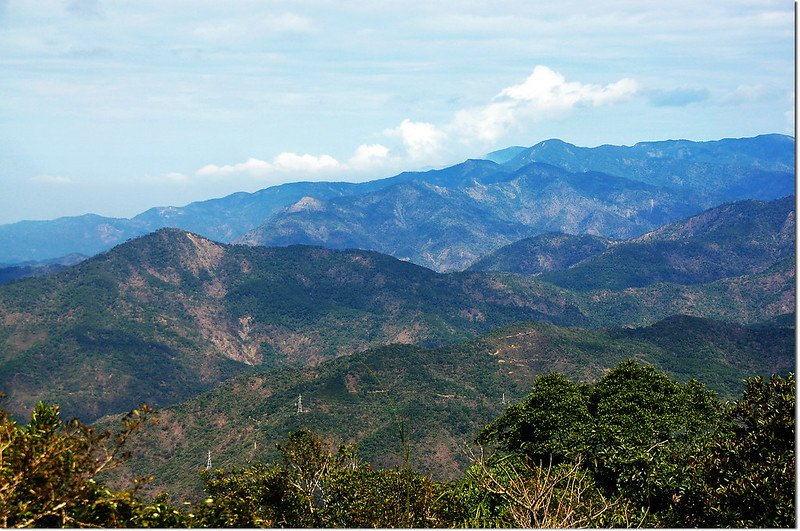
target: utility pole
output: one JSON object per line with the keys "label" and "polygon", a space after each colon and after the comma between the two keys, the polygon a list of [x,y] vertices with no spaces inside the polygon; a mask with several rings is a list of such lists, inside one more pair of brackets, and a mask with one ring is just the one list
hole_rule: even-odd
{"label": "utility pole", "polygon": [[503,393],[502,396],[502,404],[505,405],[506,405],[505,393]]}

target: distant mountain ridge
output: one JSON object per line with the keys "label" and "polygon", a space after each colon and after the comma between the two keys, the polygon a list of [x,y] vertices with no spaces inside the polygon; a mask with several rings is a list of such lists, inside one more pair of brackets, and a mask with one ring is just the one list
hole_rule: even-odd
{"label": "distant mountain ridge", "polygon": [[[794,193],[794,139],[783,135],[763,135],[754,138],[728,139],[710,142],[671,141],[638,143],[634,146],[601,146],[597,148],[581,148],[556,140],[548,140],[530,148],[513,147],[489,155],[502,164],[486,160],[470,160],[448,168],[426,172],[406,172],[390,178],[360,183],[309,182],[289,183],[250,193],[241,192],[221,198],[192,203],[183,207],[154,207],[130,219],[104,217],[90,214],[47,221],[26,221],[0,226],[0,263],[14,264],[32,260],[42,260],[74,253],[93,255],[125,241],[165,227],[182,228],[221,242],[231,242],[279,217],[278,224],[286,223],[284,211],[307,196],[322,204],[350,197],[364,196],[405,182],[462,191],[452,197],[467,195],[486,215],[489,203],[480,201],[484,187],[499,187],[511,175],[532,163],[555,166],[578,176],[586,172],[596,180],[604,180],[597,172],[659,187],[660,194],[681,202],[683,211],[666,211],[668,220],[673,220],[728,201],[749,198],[770,200]],[[654,228],[655,220],[626,221],[628,209],[620,196],[610,204],[598,204],[596,213],[580,222],[569,218],[576,213],[566,213],[561,222],[531,231],[530,223],[520,226],[507,201],[489,215],[504,233],[485,233],[487,226],[473,231],[462,225],[451,225],[444,237],[454,243],[448,247],[427,249],[419,259],[421,264],[447,270],[467,267],[469,261],[506,243],[538,233],[575,226],[577,232],[597,234],[609,237],[637,230],[641,233]],[[287,244],[307,241],[309,233],[338,232],[317,219],[314,225],[298,232],[298,241],[292,241],[287,233],[283,239]],[[354,244],[364,246],[368,243],[354,227],[349,236]],[[537,209],[557,209],[559,204],[541,199],[534,204]],[[496,242],[491,249],[477,246],[473,239],[487,237]],[[398,242],[394,256],[417,259],[402,249]],[[536,189],[528,189],[527,194],[536,195]],[[252,233],[243,240],[254,239]],[[518,219],[524,212],[515,212]]]}
{"label": "distant mountain ridge", "polygon": [[[767,200],[794,194],[795,139],[787,135],[769,134],[754,137],[700,142],[677,140],[642,142],[629,146],[604,145],[593,148],[579,147],[557,139],[546,140],[520,152],[501,165],[513,171],[532,162],[544,162],[575,172],[599,171],[694,194],[704,208],[739,199],[762,199]],[[506,157],[500,152],[500,160]]]}
{"label": "distant mountain ridge", "polygon": [[59,271],[76,264],[89,257],[78,253],[73,253],[62,257],[40,261],[31,261],[13,265],[8,265],[0,264],[0,285],[24,278],[37,276],[41,276]]}
{"label": "distant mountain ridge", "polygon": [[[547,164],[533,163],[511,173],[503,172],[485,173],[486,163],[464,171],[459,166],[425,174],[425,180],[411,180],[365,194],[341,197],[321,202],[321,207],[313,210],[284,211],[275,215],[257,229],[237,239],[237,243],[272,246],[298,243],[343,249],[352,248],[371,249],[414,262],[441,272],[463,270],[478,258],[505,243],[538,233],[553,231],[602,235],[614,238],[633,237],[669,222],[698,212],[701,208],[690,197],[664,188],[605,174],[575,174]],[[458,169],[457,177],[452,177],[453,169]]]}

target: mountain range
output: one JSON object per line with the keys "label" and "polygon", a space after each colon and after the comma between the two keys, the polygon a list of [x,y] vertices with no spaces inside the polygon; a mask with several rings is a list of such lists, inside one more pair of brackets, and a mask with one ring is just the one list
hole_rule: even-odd
{"label": "mountain range", "polygon": [[502,244],[545,231],[598,234],[614,238],[626,238],[638,235],[674,220],[698,212],[701,208],[690,197],[651,185],[605,174],[575,174],[550,165],[532,163],[510,174],[502,170],[486,173],[488,161],[468,161],[455,169],[461,170],[457,179],[442,178],[438,173],[450,173],[454,168],[426,173],[425,177],[397,184],[370,193],[336,198],[323,202],[308,198],[305,206],[296,206],[278,213],[258,228],[238,238],[237,242],[266,246],[300,243],[337,248],[357,248],[372,249],[440,271],[461,271],[478,258]]}
{"label": "mountain range", "polygon": [[[222,244],[176,229],[164,229],[126,243],[55,274],[0,286],[0,375],[10,412],[23,416],[40,399],[60,402],[66,413],[87,420],[132,408],[145,400],[158,408],[187,399],[237,374],[257,367],[304,366],[382,345],[401,343],[432,347],[464,340],[514,322],[531,321],[581,327],[644,326],[678,313],[751,324],[767,321],[794,312],[794,301],[793,220],[790,198],[768,202],[742,202],[717,208],[648,234],[633,243],[617,244],[564,270],[537,276],[498,272],[441,273],[372,251],[330,249],[298,245],[274,248]],[[649,282],[638,271],[616,270],[613,286],[596,290],[579,274],[590,260],[617,260],[613,250],[631,245],[650,245],[659,238],[693,251],[696,241],[709,241],[725,256],[743,252],[738,239],[720,237],[720,227],[735,227],[745,211],[753,221],[748,237],[773,246],[772,253],[745,248],[761,258],[756,267],[743,258],[741,267],[722,268],[682,285],[685,260],[675,260],[655,268],[641,267],[653,275]],[[553,274],[569,275],[577,269],[578,277],[548,278]],[[714,264],[702,262],[703,271]]]}
{"label": "mountain range", "polygon": [[180,228],[223,243],[236,241],[265,244],[315,243],[331,247],[353,247],[376,250],[441,271],[463,270],[479,257],[503,245],[549,231],[599,235],[610,238],[629,238],[727,201],[746,198],[770,200],[794,194],[794,138],[782,135],[763,135],[758,137],[707,142],[671,141],[638,143],[634,146],[579,147],[557,140],[547,140],[529,148],[512,148],[488,156],[498,161],[474,160],[436,171],[403,173],[387,179],[358,183],[305,182],[285,184],[250,193],[241,193],[179,207],[154,207],[130,219],[103,217],[91,214],[48,221],[26,221],[0,226],[0,263],[14,264],[34,260],[39,261],[77,253],[91,256],[125,241],[165,227]]}
{"label": "mountain range", "polygon": [[704,208],[740,199],[771,199],[793,194],[794,182],[785,180],[785,174],[794,174],[794,138],[785,135],[770,134],[747,138],[734,139],[730,138],[705,142],[674,140],[638,143],[632,146],[603,145],[593,148],[575,146],[557,139],[547,140],[529,148],[516,147],[489,154],[487,159],[499,161],[508,169],[519,169],[533,162],[547,163],[574,172],[602,172],[692,194]]}
{"label": "mountain range", "polygon": [[779,261],[794,256],[795,232],[795,197],[790,196],[774,201],[745,200],[716,207],[688,219],[666,225],[633,239],[622,241],[584,235],[547,234],[521,240],[503,247],[484,257],[470,267],[471,271],[501,271],[528,274],[541,274],[541,278],[562,287],[584,291],[641,287],[660,282],[691,284],[709,282],[723,278],[765,271]]}

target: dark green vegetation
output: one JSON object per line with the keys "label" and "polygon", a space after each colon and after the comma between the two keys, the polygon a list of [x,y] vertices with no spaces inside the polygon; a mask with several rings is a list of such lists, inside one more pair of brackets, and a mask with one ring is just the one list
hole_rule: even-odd
{"label": "dark green vegetation", "polygon": [[694,379],[680,384],[649,366],[625,360],[594,383],[576,383],[555,372],[535,379],[529,393],[482,429],[477,440],[498,452],[493,455],[475,454],[467,471],[452,481],[439,482],[410,468],[408,458],[416,451],[404,444],[402,466],[377,470],[362,462],[352,446],[340,445],[337,451],[304,427],[293,432],[278,444],[275,458],[236,469],[200,471],[205,499],[177,506],[166,493],[148,501],[135,490],[111,490],[102,483],[101,470],[118,462],[130,434],[142,418],[137,412],[124,420],[122,433],[113,441],[76,422],[61,423],[57,408],[38,405],[29,426],[18,426],[0,413],[0,444],[4,450],[0,468],[0,521],[6,526],[198,527],[631,527],[793,527],[795,523],[795,376],[748,379],[740,400],[724,403]]}
{"label": "dark green vegetation", "polygon": [[0,340],[3,354],[0,377],[12,413],[28,412],[38,400],[60,401],[64,410],[85,420],[128,409],[146,400],[159,407],[193,396],[228,377],[257,365],[312,364],[332,357],[387,343],[439,344],[473,336],[497,326],[522,320],[541,319],[565,322],[582,318],[578,312],[555,301],[513,301],[486,276],[447,276],[379,254],[363,251],[337,252],[318,248],[296,247],[270,249],[220,245],[178,230],[165,230],[130,242],[55,275],[14,283],[0,288]]}
{"label": "dark green vegetation", "polygon": [[189,398],[238,373],[260,366],[304,365],[390,343],[412,343],[430,347],[467,339],[509,323],[534,320],[572,326],[642,326],[679,313],[753,324],[794,311],[794,264],[789,257],[765,272],[690,286],[660,284],[618,292],[577,293],[526,276],[472,272],[445,275],[377,253],[365,251],[338,251],[299,246],[272,248],[221,245],[178,230],[164,230],[125,244],[57,274],[0,286],[0,380],[11,412],[22,415],[41,400],[60,403],[66,413],[87,420],[128,410],[145,401],[159,408]]}
{"label": "dark green vegetation", "polygon": [[[209,450],[216,466],[227,468],[254,462],[273,456],[275,444],[292,431],[304,426],[332,440],[358,444],[358,455],[376,466],[387,467],[403,463],[403,438],[412,450],[410,463],[414,468],[439,479],[457,477],[469,463],[463,447],[481,427],[502,412],[506,404],[523,398],[535,377],[555,370],[573,379],[592,382],[629,357],[650,363],[682,382],[692,377],[703,378],[723,397],[732,398],[740,393],[743,378],[756,374],[784,373],[794,368],[794,327],[776,325],[747,327],[691,317],[674,317],[645,328],[599,330],[556,327],[542,323],[509,326],[463,344],[433,349],[395,345],[378,348],[333,360],[312,368],[263,371],[236,378],[196,398],[162,411],[160,424],[142,433],[126,475],[155,474],[156,486],[187,494],[198,489],[194,470],[204,463]],[[304,411],[298,416],[296,403],[300,395]]]}
{"label": "dark green vegetation", "polygon": [[[11,263],[52,258],[75,252],[91,255],[163,227],[178,227],[221,242],[230,242],[261,226],[244,239],[249,242],[316,243],[334,247],[357,247],[379,251],[442,271],[463,269],[480,256],[512,241],[549,231],[596,234],[614,238],[628,238],[726,201],[748,198],[771,200],[794,193],[794,139],[781,135],[706,142],[672,141],[640,143],[632,147],[612,146],[581,148],[552,139],[528,148],[516,148],[490,156],[503,164],[475,159],[437,171],[413,173],[362,183],[292,183],[177,207],[154,207],[130,219],[107,218],[90,214],[47,221],[25,221],[0,227],[0,262]],[[345,220],[353,227],[341,223],[344,210],[360,217]],[[417,198],[419,205],[411,207],[406,201]]]}

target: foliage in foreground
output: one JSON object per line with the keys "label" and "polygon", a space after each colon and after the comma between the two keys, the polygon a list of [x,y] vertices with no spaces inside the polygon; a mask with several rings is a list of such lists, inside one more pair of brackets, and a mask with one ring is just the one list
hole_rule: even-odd
{"label": "foliage in foreground", "polygon": [[38,405],[28,426],[20,426],[0,411],[0,524],[6,527],[629,527],[639,525],[681,527],[794,527],[795,491],[795,376],[749,379],[741,400],[724,404],[695,380],[680,385],[654,369],[631,361],[619,365],[594,384],[576,384],[555,373],[537,378],[529,395],[485,428],[477,439],[499,451],[487,458],[477,457],[459,481],[439,483],[407,467],[379,471],[358,460],[349,446],[333,449],[307,429],[294,432],[280,447],[281,459],[238,470],[200,472],[207,498],[198,504],[175,507],[166,495],[146,502],[134,489],[113,492],[96,477],[124,457],[125,441],[150,412],[145,407],[128,415],[118,436],[100,434],[76,421],[62,422],[56,406]]}

